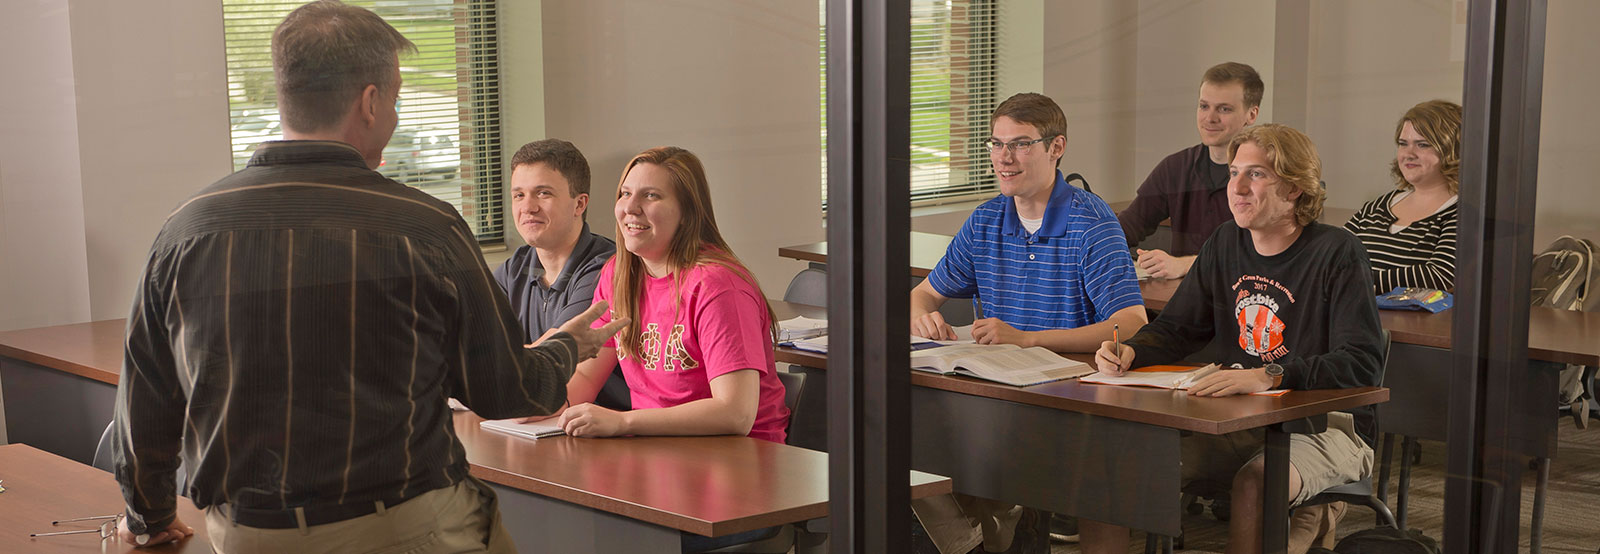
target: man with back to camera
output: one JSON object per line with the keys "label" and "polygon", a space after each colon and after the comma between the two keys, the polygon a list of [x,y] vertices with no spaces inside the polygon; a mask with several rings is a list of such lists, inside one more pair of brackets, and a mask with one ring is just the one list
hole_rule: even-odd
{"label": "man with back to camera", "polygon": [[[590,166],[581,152],[570,141],[549,138],[524,144],[511,158],[510,203],[518,232],[527,244],[519,248],[507,261],[494,270],[494,278],[508,296],[530,343],[589,308],[601,269],[617,250],[614,241],[591,232],[585,219],[591,186]],[[604,383],[584,383],[577,373],[567,386],[583,388],[580,398],[596,397],[595,403],[611,409],[625,411],[631,408],[630,393],[618,367]],[[599,387],[598,395],[586,392]]]}
{"label": "man with back to camera", "polygon": [[296,8],[273,33],[272,52],[286,139],[259,146],[246,168],[200,191],[173,211],[152,247],[128,323],[124,365],[118,389],[112,443],[117,476],[128,508],[117,529],[122,539],[145,547],[183,539],[193,531],[176,517],[174,477],[182,456],[189,496],[205,513],[212,548],[222,552],[514,552],[490,488],[471,476],[445,399],[455,396],[487,418],[521,417],[558,410],[575,363],[594,354],[621,325],[587,329],[606,307],[599,303],[533,348],[524,348],[514,314],[496,287],[466,224],[451,206],[373,172],[397,123],[396,105],[401,86],[398,55],[416,48],[373,12],[324,0]]}
{"label": "man with back to camera", "polygon": [[[1383,361],[1383,341],[1365,247],[1344,228],[1317,223],[1326,195],[1320,183],[1321,163],[1310,137],[1284,125],[1268,124],[1241,132],[1230,144],[1232,177],[1227,189],[1234,221],[1222,224],[1200,251],[1192,268],[1161,315],[1122,344],[1106,340],[1095,355],[1098,371],[1119,376],[1131,368],[1177,362],[1200,351],[1219,357],[1203,361],[1248,368],[1218,371],[1199,380],[1188,390],[1189,395],[1221,397],[1279,389],[1335,389],[1377,386]],[[1264,430],[1257,429],[1218,436],[1195,434],[1182,438],[1182,478],[1185,483],[1201,480],[1232,487],[1228,550],[1230,554],[1261,552]],[[1377,428],[1373,405],[1329,414],[1326,432],[1292,435],[1289,440],[1288,502],[1293,506],[1329,488],[1369,477]],[[1318,539],[1329,548],[1345,504],[1332,503],[1293,510],[1287,551],[1303,553]],[[1080,518],[1085,553],[1126,552],[1130,535],[1125,528]]]}
{"label": "man with back to camera", "polygon": [[[1130,334],[1147,321],[1133,265],[1113,212],[1100,197],[1067,184],[1058,168],[1067,143],[1065,114],[1051,98],[1035,93],[1019,93],[1002,102],[991,115],[990,157],[1001,194],[975,209],[926,280],[911,291],[911,330],[914,335],[936,339],[957,338],[937,309],[950,298],[979,298],[986,317],[973,322],[972,339],[983,344],[1001,343],[1043,347],[1060,352],[1090,352],[1112,336],[1113,325]],[[912,503],[917,515],[942,552],[958,551],[981,538],[985,551],[1008,551],[1016,526],[1028,512],[1022,508],[987,499],[959,496],[959,509],[945,496]]]}
{"label": "man with back to camera", "polygon": [[1155,278],[1169,279],[1180,278],[1187,274],[1199,249],[1219,225],[1232,219],[1225,187],[1229,179],[1227,152],[1231,139],[1257,119],[1264,92],[1264,82],[1250,65],[1229,61],[1209,68],[1203,75],[1196,108],[1196,123],[1202,142],[1168,156],[1154,168],[1139,188],[1135,200],[1117,216],[1130,246],[1136,246],[1155,231],[1160,222],[1171,218],[1171,252],[1156,249],[1138,249],[1136,264]]}

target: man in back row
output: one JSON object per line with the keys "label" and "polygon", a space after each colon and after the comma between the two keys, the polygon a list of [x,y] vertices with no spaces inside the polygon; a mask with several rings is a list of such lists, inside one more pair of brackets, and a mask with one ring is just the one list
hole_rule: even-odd
{"label": "man in back row", "polygon": [[[1106,340],[1095,356],[1099,371],[1117,376],[1132,368],[1177,362],[1201,351],[1218,358],[1201,360],[1244,368],[1216,372],[1191,385],[1189,395],[1230,396],[1276,389],[1334,389],[1377,386],[1385,352],[1366,252],[1359,240],[1341,228],[1317,223],[1326,194],[1320,184],[1321,163],[1311,140],[1297,130],[1270,123],[1241,133],[1230,144],[1232,180],[1226,186],[1234,221],[1222,224],[1201,250],[1192,269],[1161,314],[1123,344]],[[1182,439],[1182,476],[1185,483],[1203,479],[1231,488],[1232,509],[1227,553],[1261,552],[1263,477],[1263,431],[1258,429],[1215,436],[1196,434]],[[1370,474],[1376,430],[1374,407],[1366,406],[1350,411],[1329,413],[1326,432],[1290,436],[1288,492],[1291,507],[1331,487],[1364,479]],[[1344,504],[1336,503],[1295,509],[1289,537],[1289,552],[1305,552],[1318,536],[1331,541]],[[1127,552],[1128,530],[1080,518],[1084,551],[1090,553]]]}
{"label": "man in back row", "polygon": [[1228,149],[1231,140],[1256,120],[1264,93],[1264,83],[1252,66],[1229,61],[1208,69],[1203,75],[1196,110],[1196,122],[1202,143],[1168,156],[1154,168],[1138,190],[1135,200],[1117,216],[1129,246],[1136,246],[1155,231],[1161,221],[1171,219],[1171,250],[1139,249],[1136,264],[1155,278],[1170,279],[1180,278],[1187,274],[1200,248],[1219,225],[1231,219],[1226,188],[1228,181]]}
{"label": "man in back row", "polygon": [[551,413],[560,407],[575,363],[591,356],[627,319],[590,330],[605,306],[599,303],[533,348],[526,348],[514,314],[495,285],[466,224],[451,206],[374,172],[397,123],[396,103],[402,84],[397,55],[416,49],[401,33],[367,10],[325,0],[296,8],[274,32],[271,48],[286,139],[259,146],[246,168],[202,190],[174,210],[151,248],[128,323],[124,366],[118,387],[113,436],[114,468],[127,505],[117,533],[125,541],[147,547],[188,537],[193,530],[176,517],[174,477],[181,460],[187,472],[185,495],[204,511],[212,548],[221,552],[515,552],[499,518],[494,492],[469,474],[465,450],[455,436],[446,398],[456,397],[487,418],[505,418]]}
{"label": "man in back row", "polygon": [[[551,138],[527,143],[514,154],[511,163],[510,195],[515,227],[526,243],[494,271],[494,278],[508,296],[530,343],[589,308],[603,267],[616,251],[614,241],[591,232],[586,220],[591,184],[590,166],[581,152],[569,141]],[[618,366],[604,383],[586,383],[576,374],[567,386],[584,389],[578,398],[595,398],[595,404],[622,412],[632,408],[629,391]],[[599,394],[590,393],[598,386]]]}

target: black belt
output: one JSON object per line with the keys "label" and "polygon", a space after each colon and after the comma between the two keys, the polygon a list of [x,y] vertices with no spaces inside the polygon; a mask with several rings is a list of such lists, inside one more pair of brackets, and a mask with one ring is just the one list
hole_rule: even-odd
{"label": "black belt", "polygon": [[[284,529],[297,528],[303,525],[308,527],[342,521],[371,514],[385,509],[392,508],[418,495],[412,495],[400,498],[342,504],[311,505],[286,509],[266,509],[239,507],[227,504],[218,507],[236,524],[255,528],[276,529]],[[304,522],[300,521],[303,513]]]}

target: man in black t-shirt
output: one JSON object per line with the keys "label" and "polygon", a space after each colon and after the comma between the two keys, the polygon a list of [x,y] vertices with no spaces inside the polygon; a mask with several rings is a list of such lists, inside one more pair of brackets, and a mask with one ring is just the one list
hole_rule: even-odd
{"label": "man in black t-shirt", "polygon": [[[1131,368],[1176,362],[1198,353],[1208,361],[1241,368],[1213,373],[1190,387],[1191,396],[1227,396],[1279,389],[1331,389],[1378,385],[1383,353],[1380,325],[1364,248],[1354,236],[1340,228],[1317,223],[1325,196],[1320,184],[1320,162],[1309,138],[1292,128],[1271,124],[1244,131],[1229,144],[1231,177],[1227,189],[1233,221],[1222,224],[1200,250],[1193,267],[1161,315],[1124,343],[1104,342],[1095,359],[1100,372],[1119,375]],[[1229,553],[1261,551],[1262,432],[1258,430],[1219,436],[1194,435],[1183,440],[1183,480],[1209,480],[1232,485]],[[1291,436],[1289,498],[1293,506],[1328,488],[1368,478],[1376,433],[1374,410],[1370,407],[1330,414],[1326,432]],[[1296,509],[1290,535],[1290,552],[1304,552],[1318,536],[1331,541],[1343,505]],[[1085,552],[1126,551],[1127,531],[1103,523],[1081,521]]]}

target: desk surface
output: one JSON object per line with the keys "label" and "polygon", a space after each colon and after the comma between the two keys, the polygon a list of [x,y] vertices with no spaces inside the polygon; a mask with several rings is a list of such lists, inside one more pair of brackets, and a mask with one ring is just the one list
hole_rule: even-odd
{"label": "desk surface", "polygon": [[[610,513],[702,535],[717,536],[827,516],[828,495],[828,454],[748,437],[634,437],[599,439],[562,436],[531,440],[480,429],[481,418],[469,412],[455,413],[455,429],[466,449],[473,475],[485,480]],[[951,479],[915,471],[911,472],[912,498],[918,498],[951,492]],[[717,501],[706,500],[714,492]]]}
{"label": "desk surface", "polygon": [[[1208,434],[1220,434],[1259,427],[1388,401],[1388,389],[1369,387],[1353,389],[1292,391],[1279,397],[1247,396],[1220,398],[1193,397],[1184,392],[1150,388],[1087,384],[1074,379],[1024,387],[1017,387],[966,377],[913,372],[911,378],[912,385],[1003,400]],[[778,348],[777,361],[826,370],[828,363],[827,356],[788,348]],[[821,308],[778,301],[770,301],[780,319],[801,315],[824,318],[826,314]],[[1067,354],[1069,358],[1089,362],[1092,356],[1085,354]]]}
{"label": "desk surface", "polygon": [[125,509],[120,490],[111,474],[22,444],[0,446],[0,476],[6,491],[0,494],[0,552],[135,552],[156,554],[186,552],[212,552],[206,535],[204,516],[186,497],[178,500],[180,519],[195,528],[196,534],[176,545],[138,550],[114,537],[101,541],[97,533],[90,534],[29,538],[30,533],[97,528],[94,522],[51,526],[51,520],[117,514]]}
{"label": "desk surface", "polygon": [[0,357],[7,357],[66,372],[113,385],[118,384],[122,362],[126,319],[114,319],[93,322],[0,332]]}

